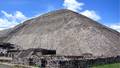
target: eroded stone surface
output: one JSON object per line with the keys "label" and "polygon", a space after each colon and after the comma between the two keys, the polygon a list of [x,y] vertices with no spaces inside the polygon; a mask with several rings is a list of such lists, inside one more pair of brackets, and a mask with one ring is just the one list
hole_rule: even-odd
{"label": "eroded stone surface", "polygon": [[63,9],[64,10],[59,10],[51,12],[30,20],[28,20],[12,29],[12,31],[7,33],[7,38],[4,38],[3,42],[4,41],[9,42],[13,44],[19,45],[26,49],[29,48],[36,48],[38,47],[48,49],[52,49],[56,50],[57,54],[60,55],[70,55],[79,56],[85,53],[90,53],[95,56],[111,56],[120,55],[120,33],[116,31],[98,23],[88,18],[77,13],[73,12],[69,10]]}

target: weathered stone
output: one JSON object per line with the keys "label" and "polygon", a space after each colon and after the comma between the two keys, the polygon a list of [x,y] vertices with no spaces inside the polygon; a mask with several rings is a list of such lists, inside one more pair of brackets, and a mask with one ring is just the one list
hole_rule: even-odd
{"label": "weathered stone", "polygon": [[[28,20],[17,26],[9,31],[4,31],[4,34],[0,33],[2,37],[1,37],[3,41],[18,45],[24,48],[24,49],[33,48],[39,48],[56,50],[56,54],[60,55],[64,55],[79,56],[85,53],[88,53],[93,55],[94,56],[105,56],[107,57],[120,55],[120,33],[114,30],[96,22],[84,16],[74,12],[66,9],[61,9],[63,10],[59,10],[48,13],[32,19]],[[3,38],[4,36],[4,40]]]}

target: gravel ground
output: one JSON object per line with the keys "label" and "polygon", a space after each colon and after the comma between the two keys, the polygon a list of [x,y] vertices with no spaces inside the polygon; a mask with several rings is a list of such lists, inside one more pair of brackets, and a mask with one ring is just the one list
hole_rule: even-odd
{"label": "gravel ground", "polygon": [[11,66],[3,65],[0,64],[0,68],[13,68]]}

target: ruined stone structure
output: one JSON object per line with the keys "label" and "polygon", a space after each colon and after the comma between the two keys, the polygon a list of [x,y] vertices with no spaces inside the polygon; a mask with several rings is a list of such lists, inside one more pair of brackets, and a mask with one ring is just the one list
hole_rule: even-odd
{"label": "ruined stone structure", "polygon": [[[48,65],[48,64],[53,65],[52,63],[50,64],[51,63],[46,64],[46,62],[50,62],[49,61],[50,56],[55,56],[51,58],[52,62],[54,63],[53,58],[55,61],[59,61],[61,62],[57,63],[59,67],[62,66],[63,62],[66,66],[67,64],[66,58],[71,63],[69,64],[74,63],[76,64],[68,68],[76,68],[74,67],[78,65],[78,67],[75,67],[78,68],[81,66],[87,66],[83,64],[86,60],[91,59],[97,57],[96,60],[99,62],[97,59],[105,57],[104,62],[105,62],[107,58],[112,57],[112,62],[116,62],[116,56],[119,61],[118,55],[119,57],[120,55],[120,33],[114,30],[88,18],[82,15],[77,13],[70,10],[64,9],[60,9],[62,10],[58,10],[44,14],[35,18],[28,20],[20,24],[13,28],[1,31],[0,32],[0,41],[8,43],[13,44],[19,47],[18,49],[14,50],[9,50],[10,55],[11,54],[14,54],[14,63],[23,64],[27,64],[27,65],[31,64],[35,65],[37,64],[44,67]],[[81,62],[82,60],[83,62],[82,64]],[[61,60],[58,59],[62,58]],[[63,60],[62,62],[60,61]],[[49,54],[49,58],[48,56]],[[37,62],[38,60],[38,64]]]}
{"label": "ruined stone structure", "polygon": [[15,48],[16,47],[12,44],[8,43],[0,42],[0,57],[5,57],[3,56],[8,57],[12,57],[12,54],[8,52],[10,51],[8,50],[14,50]]}
{"label": "ruined stone structure", "polygon": [[[83,56],[64,56],[50,55],[43,55],[39,56],[35,55],[30,57],[28,57],[30,58],[26,57],[22,59],[18,58],[14,58],[15,62],[14,60],[15,64],[16,64],[30,65],[37,66],[45,68],[88,68],[94,65],[111,64],[109,63],[120,63],[120,56],[112,57],[99,57],[101,58],[97,57],[91,57],[87,58]],[[16,61],[21,61],[21,62],[17,63],[19,62],[16,63]]]}
{"label": "ruined stone structure", "polygon": [[63,55],[79,56],[85,53],[90,53],[95,56],[103,56],[101,55],[108,56],[112,56],[119,55],[120,53],[120,33],[114,30],[96,22],[84,16],[72,11],[65,9],[61,9],[63,10],[59,10],[47,13],[40,16],[26,21],[18,25],[12,29],[8,29],[10,30],[0,32],[0,35],[1,41],[8,42],[12,44],[18,45],[24,48],[24,49],[33,48],[41,48],[51,50],[56,50],[56,54]]}

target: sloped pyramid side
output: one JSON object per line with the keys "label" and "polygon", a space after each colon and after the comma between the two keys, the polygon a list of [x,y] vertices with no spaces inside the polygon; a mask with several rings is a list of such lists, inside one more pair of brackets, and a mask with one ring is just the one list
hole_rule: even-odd
{"label": "sloped pyramid side", "polygon": [[23,26],[19,29],[11,34],[5,41],[15,44],[19,45],[25,48],[25,49],[30,48],[36,48],[38,47],[48,49],[52,49],[56,50],[57,54],[60,55],[70,55],[79,56],[85,53],[90,53],[94,55],[95,56],[100,56],[102,55],[107,56],[111,56],[120,55],[120,33],[98,23],[88,18],[77,13],[73,12],[69,10],[63,9],[65,10],[60,10],[48,13],[41,16],[28,21],[24,22],[24,26]]}

